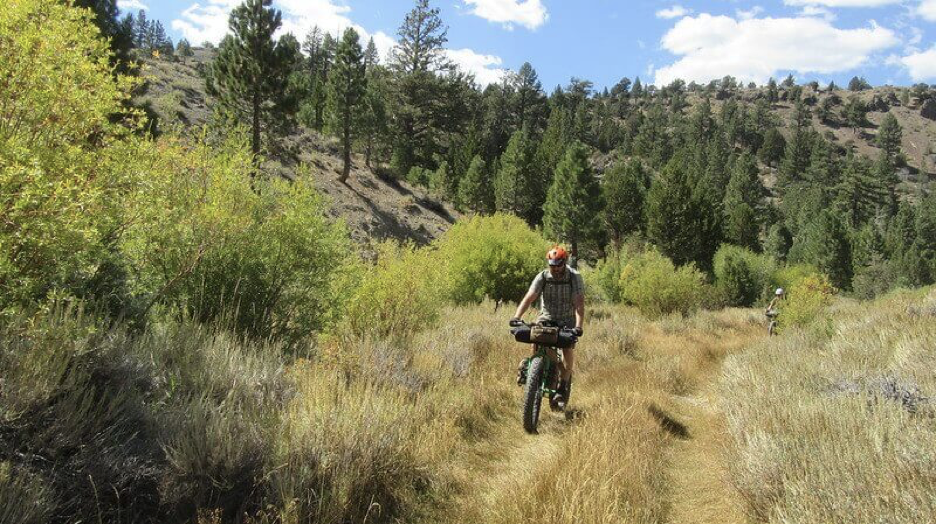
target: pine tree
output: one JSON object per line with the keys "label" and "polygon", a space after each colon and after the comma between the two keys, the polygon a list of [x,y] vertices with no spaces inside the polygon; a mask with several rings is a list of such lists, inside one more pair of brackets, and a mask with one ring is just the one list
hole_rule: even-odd
{"label": "pine tree", "polygon": [[134,43],[137,48],[145,49],[148,41],[148,36],[150,32],[150,24],[147,18],[145,10],[140,9],[138,12],[136,19],[136,24],[134,30]]}
{"label": "pine tree", "polygon": [[771,127],[764,135],[762,144],[758,151],[758,156],[763,163],[768,166],[775,166],[781,159],[786,148],[786,142],[781,133],[775,128]]}
{"label": "pine tree", "polygon": [[472,160],[467,171],[461,180],[458,193],[458,204],[461,210],[467,209],[479,214],[491,214],[494,210],[494,200],[493,181],[489,170],[480,155],[475,155]]}
{"label": "pine tree", "polygon": [[534,224],[540,212],[536,196],[539,191],[536,165],[534,161],[534,146],[531,142],[525,130],[518,130],[512,135],[507,148],[500,160],[500,168],[495,177],[494,183],[496,207],[497,211],[512,213],[526,220],[529,224]]}
{"label": "pine tree", "polygon": [[569,146],[565,156],[556,169],[555,177],[549,189],[544,207],[544,233],[549,237],[571,245],[571,256],[578,258],[579,246],[585,241],[594,239],[599,230],[597,218],[602,208],[601,188],[589,164],[589,152],[584,144],[577,142]]}
{"label": "pine tree", "polygon": [[767,192],[761,181],[755,160],[749,153],[745,152],[735,163],[725,195],[724,208],[725,215],[724,228],[725,241],[754,250],[759,248],[759,235],[761,219],[762,200]]}
{"label": "pine tree", "polygon": [[645,231],[644,207],[650,179],[639,160],[632,159],[626,162],[622,161],[616,162],[604,175],[602,179],[602,186],[605,204],[603,215],[605,224],[615,245],[619,246],[628,234]]}
{"label": "pine tree", "polygon": [[443,85],[436,73],[451,69],[451,64],[445,57],[444,46],[447,41],[447,29],[439,16],[439,8],[429,8],[429,0],[416,0],[416,5],[406,16],[397,33],[399,38],[393,50],[389,64],[390,69],[397,74],[391,110],[395,124],[394,157],[394,169],[407,172],[411,165],[430,165],[438,152],[439,144],[443,134],[440,129],[446,118],[436,112],[436,106],[443,97],[442,93]]}
{"label": "pine tree", "polygon": [[709,216],[714,211],[706,208],[700,203],[686,168],[685,160],[677,156],[670,160],[661,172],[653,181],[647,196],[646,210],[647,216],[647,236],[661,251],[678,265],[694,262],[703,266],[709,266],[712,259],[706,259],[706,253],[715,250],[710,246],[704,246],[703,236],[699,233],[706,230],[711,222]]}
{"label": "pine tree", "polygon": [[783,225],[778,223],[771,226],[764,243],[764,252],[779,261],[786,260],[787,255],[792,245],[792,238],[789,232]]}
{"label": "pine tree", "polygon": [[802,180],[809,163],[813,138],[813,131],[811,123],[809,110],[803,102],[799,100],[796,104],[791,126],[790,139],[786,145],[784,157],[780,167],[779,180],[783,185],[789,185]]}
{"label": "pine tree", "polygon": [[185,64],[187,58],[191,57],[195,54],[190,44],[187,39],[183,38],[177,43],[176,54],[177,56],[181,57],[182,63]]}
{"label": "pine tree", "polygon": [[852,264],[851,249],[846,226],[840,216],[832,210],[825,209],[814,218],[795,242],[790,255],[794,262],[801,262],[810,264],[829,277],[832,284],[839,289],[850,290],[852,275]]}
{"label": "pine tree", "polygon": [[364,64],[366,69],[369,70],[373,67],[379,65],[379,53],[372,37],[368,40],[368,43],[364,52]]}
{"label": "pine tree", "polygon": [[644,90],[641,81],[639,77],[636,77],[632,86],[631,91],[632,96],[636,98],[640,98],[644,95]]}
{"label": "pine tree", "polygon": [[851,228],[858,229],[878,214],[886,205],[888,195],[883,183],[872,175],[870,163],[863,157],[852,157],[847,160],[841,183],[837,189],[838,193],[836,203]]}
{"label": "pine tree", "polygon": [[362,102],[362,107],[359,124],[360,132],[364,142],[365,165],[371,168],[371,160],[375,150],[381,144],[386,145],[386,137],[388,129],[388,118],[386,106],[386,100],[388,96],[388,76],[386,70],[378,65],[373,65],[366,70],[366,89]]}
{"label": "pine tree", "polygon": [[230,34],[221,43],[217,57],[212,65],[208,86],[209,93],[217,97],[222,107],[240,121],[246,120],[250,122],[252,152],[258,156],[261,151],[261,132],[265,126],[269,131],[276,128],[275,124],[283,119],[287,109],[284,104],[287,77],[297,58],[289,55],[292,49],[277,45],[272,36],[281,25],[281,12],[270,7],[272,0],[247,0],[232,11],[229,21]]}
{"label": "pine tree", "polygon": [[545,113],[546,105],[546,98],[537,74],[530,63],[525,62],[511,79],[513,91],[512,109],[516,126],[519,130],[526,126],[532,131],[540,130]]}
{"label": "pine tree", "polygon": [[133,46],[133,32],[128,32],[126,26],[120,23],[118,18],[119,10],[116,0],[75,0],[74,6],[80,8],[89,8],[93,14],[92,22],[99,28],[102,36],[110,42],[110,47],[114,51],[117,62],[122,64],[121,68],[128,63],[130,50]]}
{"label": "pine tree", "polygon": [[852,128],[855,135],[857,135],[859,129],[864,127],[866,120],[867,106],[856,96],[851,96],[843,109],[843,118],[848,126]]}
{"label": "pine tree", "polygon": [[895,116],[889,112],[883,119],[878,131],[876,142],[886,155],[888,160],[892,163],[894,163],[901,147],[902,133],[901,127]]}
{"label": "pine tree", "polygon": [[768,82],[767,87],[767,101],[771,104],[777,103],[779,100],[779,93],[777,84],[775,79],[771,77]]}
{"label": "pine tree", "polygon": [[329,117],[328,130],[341,138],[343,161],[343,167],[340,182],[345,183],[350,173],[352,141],[357,129],[361,114],[359,106],[366,89],[365,69],[363,51],[360,45],[358,33],[352,28],[347,28],[337,48],[334,66],[328,80],[328,104]]}

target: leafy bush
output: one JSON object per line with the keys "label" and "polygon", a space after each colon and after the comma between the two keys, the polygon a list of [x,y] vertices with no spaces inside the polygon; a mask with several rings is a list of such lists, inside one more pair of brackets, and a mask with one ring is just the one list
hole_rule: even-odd
{"label": "leafy bush", "polygon": [[437,261],[430,250],[416,248],[410,245],[402,246],[389,241],[378,246],[378,256],[376,264],[366,270],[360,284],[349,300],[345,325],[353,334],[385,337],[409,335],[430,326],[437,320],[442,301],[437,285],[439,270]]}
{"label": "leafy bush", "polygon": [[747,249],[741,247],[725,244],[716,253],[714,259],[714,270],[717,288],[729,306],[749,307],[764,296],[768,289],[770,276],[774,273],[776,264],[772,257],[765,255],[759,255]]}
{"label": "leafy bush", "polygon": [[703,305],[710,290],[705,281],[704,275],[692,264],[676,268],[670,259],[653,249],[633,256],[625,263],[620,276],[621,300],[626,303],[635,306],[642,312],[651,317],[658,317],[675,312],[688,313],[697,309]]}
{"label": "leafy bush", "polygon": [[128,77],[112,77],[108,46],[90,20],[91,11],[73,9],[61,2],[25,0],[5,4],[0,13],[0,79],[0,97],[4,108],[0,115],[0,235],[0,310],[9,313],[19,304],[43,299],[48,293],[78,285],[96,272],[106,242],[119,227],[120,189],[132,172],[113,168],[122,155],[112,146],[128,130],[118,123],[123,103],[135,82]]}
{"label": "leafy bush", "polygon": [[770,275],[769,282],[769,289],[772,290],[779,288],[789,291],[807,277],[819,274],[818,270],[813,266],[806,264],[796,264],[779,268]]}
{"label": "leafy bush", "polygon": [[786,303],[782,308],[781,315],[778,317],[781,329],[791,326],[805,327],[815,321],[831,302],[831,298],[835,291],[826,276],[817,274],[813,274],[804,278],[791,288]]}
{"label": "leafy bush", "polygon": [[134,272],[135,293],[146,296],[150,303],[185,307],[206,323],[225,316],[239,332],[260,337],[272,336],[294,342],[337,321],[360,273],[357,258],[344,226],[332,223],[324,214],[325,204],[305,176],[293,183],[280,180],[254,180],[249,153],[243,138],[238,136],[212,149],[204,144],[185,144],[174,138],[162,139],[154,148],[143,142],[135,156],[149,166],[149,191],[136,193],[127,205],[139,219],[127,228],[122,244]]}
{"label": "leafy bush", "polygon": [[458,304],[479,303],[486,298],[498,301],[520,301],[537,272],[542,270],[548,243],[522,220],[513,215],[498,214],[488,217],[476,216],[469,220],[456,223],[437,243],[439,265],[445,269],[441,285],[447,298]]}

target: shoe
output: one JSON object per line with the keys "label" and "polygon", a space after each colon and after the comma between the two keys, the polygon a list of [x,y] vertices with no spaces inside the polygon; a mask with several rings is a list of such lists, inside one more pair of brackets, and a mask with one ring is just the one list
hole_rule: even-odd
{"label": "shoe", "polygon": [[523,359],[518,367],[517,378],[517,384],[521,386],[526,385],[527,377],[528,359]]}
{"label": "shoe", "polygon": [[560,383],[557,389],[557,393],[553,397],[551,404],[554,403],[558,409],[564,409],[567,404],[570,397],[571,387],[571,377],[568,381],[564,380],[560,380]]}

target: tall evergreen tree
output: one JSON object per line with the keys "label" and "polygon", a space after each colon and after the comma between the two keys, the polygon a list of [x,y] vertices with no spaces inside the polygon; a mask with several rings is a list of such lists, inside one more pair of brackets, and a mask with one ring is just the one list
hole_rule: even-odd
{"label": "tall evergreen tree", "polygon": [[763,136],[763,140],[758,152],[759,159],[766,165],[772,167],[776,165],[783,156],[786,146],[786,142],[781,133],[774,127],[770,127]]}
{"label": "tall evergreen tree", "polygon": [[350,173],[352,141],[360,120],[361,113],[359,106],[366,89],[366,82],[363,50],[360,45],[358,33],[352,28],[347,28],[344,33],[336,51],[335,62],[328,81],[328,99],[329,116],[328,129],[341,138],[343,162],[343,167],[340,181],[345,184]]}
{"label": "tall evergreen tree", "polygon": [[665,167],[653,181],[648,193],[646,206],[647,218],[647,237],[678,265],[694,262],[704,267],[710,265],[712,259],[706,259],[706,255],[718,247],[702,245],[706,242],[700,232],[707,230],[711,220],[709,215],[716,211],[707,208],[698,200],[696,191],[686,168],[686,161],[678,156],[670,160]]}
{"label": "tall evergreen tree", "polygon": [[845,223],[837,213],[826,208],[816,216],[796,239],[790,255],[794,262],[802,262],[810,264],[828,276],[833,285],[840,289],[846,290],[850,289],[852,276],[852,265],[851,248],[847,229]]}
{"label": "tall evergreen tree", "polygon": [[757,251],[760,246],[759,235],[761,219],[762,200],[766,193],[764,186],[760,180],[756,162],[750,154],[745,152],[735,163],[726,192],[724,204],[725,217],[724,222],[724,231],[725,241]]}
{"label": "tall evergreen tree", "polygon": [[290,55],[292,48],[278,45],[273,39],[273,35],[281,25],[281,12],[271,7],[272,0],[247,0],[232,11],[229,21],[230,34],[221,43],[218,54],[212,65],[208,86],[209,93],[217,97],[223,108],[239,121],[249,121],[252,152],[257,156],[261,151],[261,131],[265,128],[272,130],[277,128],[275,124],[288,112],[284,105],[286,81],[296,57]]}
{"label": "tall evergreen tree", "polygon": [[436,73],[451,69],[451,64],[445,57],[444,46],[447,41],[447,29],[439,16],[439,9],[430,7],[429,0],[416,0],[416,5],[406,16],[397,33],[399,38],[393,50],[389,66],[396,74],[392,111],[395,135],[393,168],[399,173],[408,172],[412,165],[430,165],[439,148],[441,121],[445,117],[436,111],[436,106],[442,98],[441,91],[443,87]]}
{"label": "tall evergreen tree", "polygon": [[539,217],[541,202],[537,202],[537,195],[539,191],[536,165],[534,161],[534,146],[531,142],[525,130],[518,130],[512,136],[507,148],[500,161],[500,168],[495,177],[495,194],[496,210],[503,212],[510,212],[534,224]]}
{"label": "tall evergreen tree", "polygon": [[856,96],[851,96],[846,104],[843,108],[843,117],[847,125],[853,129],[853,133],[857,135],[859,129],[863,128],[866,122],[866,116],[868,109],[866,105]]}
{"label": "tall evergreen tree", "polygon": [[888,112],[878,129],[878,133],[876,137],[876,143],[883,151],[886,155],[888,160],[893,163],[900,151],[902,136],[902,130],[900,125],[896,118],[892,113]]}
{"label": "tall evergreen tree", "polygon": [[602,179],[602,186],[605,205],[603,214],[605,223],[615,247],[619,247],[627,234],[645,231],[645,221],[644,206],[649,185],[650,179],[639,160],[632,159],[627,161],[618,161],[605,173]]}
{"label": "tall evergreen tree", "polygon": [[838,194],[836,202],[851,229],[858,229],[874,217],[885,208],[887,200],[887,191],[883,184],[873,176],[871,166],[867,159],[860,157],[851,157],[847,160],[841,183],[837,190]]}
{"label": "tall evergreen tree", "polygon": [[511,77],[513,92],[512,109],[516,127],[520,129],[526,126],[533,132],[540,130],[545,113],[546,105],[546,98],[537,74],[531,63],[525,62],[516,74]]}
{"label": "tall evergreen tree", "polygon": [[369,40],[364,52],[364,64],[366,69],[369,70],[373,67],[379,65],[379,53],[372,37]]}
{"label": "tall evergreen tree", "polygon": [[573,143],[568,149],[565,156],[556,169],[555,177],[549,189],[544,207],[544,231],[546,235],[559,241],[569,243],[572,256],[577,258],[579,246],[587,240],[594,239],[599,230],[597,219],[602,207],[601,188],[589,164],[589,153],[587,147],[580,143]]}
{"label": "tall evergreen tree", "polygon": [[378,65],[372,65],[366,69],[366,89],[363,98],[359,124],[360,128],[360,134],[364,143],[365,165],[371,168],[371,163],[375,150],[381,151],[387,145],[388,121],[386,102],[388,95],[388,73],[385,68]]}
{"label": "tall evergreen tree", "polygon": [[493,212],[495,201],[493,188],[494,186],[490,171],[480,155],[475,155],[472,160],[467,171],[461,180],[458,193],[458,204],[461,210],[469,210],[481,214],[489,214]]}
{"label": "tall evergreen tree", "polygon": [[119,10],[116,0],[74,0],[74,7],[91,9],[93,16],[92,21],[99,29],[103,37],[109,40],[111,48],[114,52],[119,64],[126,64],[129,60],[129,52],[133,45],[133,34],[126,31],[126,26],[121,24],[118,18]]}
{"label": "tall evergreen tree", "polygon": [[780,167],[779,180],[783,185],[793,184],[803,179],[810,160],[813,137],[813,130],[811,124],[809,109],[801,100],[796,103],[794,114],[790,126],[790,138],[786,145],[784,157]]}

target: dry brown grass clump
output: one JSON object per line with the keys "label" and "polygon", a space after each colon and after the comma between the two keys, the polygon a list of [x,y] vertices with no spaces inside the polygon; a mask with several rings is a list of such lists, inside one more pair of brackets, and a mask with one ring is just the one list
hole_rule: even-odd
{"label": "dry brown grass clump", "polygon": [[936,522],[936,456],[932,444],[936,435],[931,398],[936,388],[936,378],[932,371],[936,362],[936,326],[932,312],[936,297],[932,292],[906,292],[871,303],[838,305],[833,316],[820,320],[821,329],[794,331],[763,343],[728,360],[721,390],[736,454],[731,466],[732,480],[746,498],[751,516],[760,521],[792,523]]}

